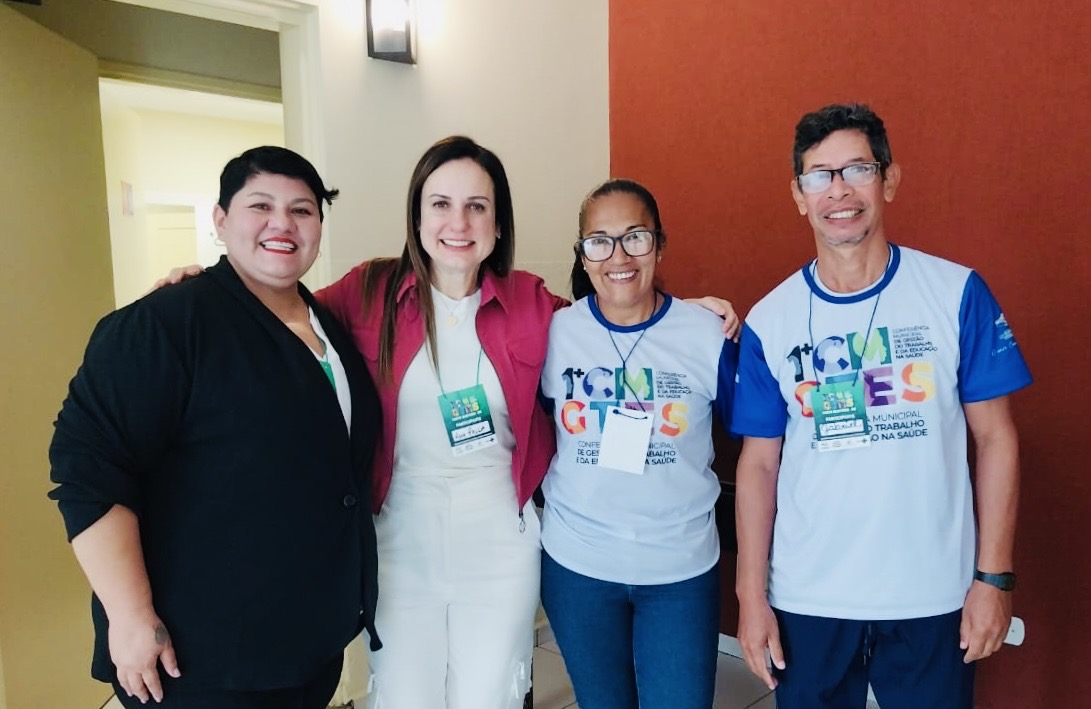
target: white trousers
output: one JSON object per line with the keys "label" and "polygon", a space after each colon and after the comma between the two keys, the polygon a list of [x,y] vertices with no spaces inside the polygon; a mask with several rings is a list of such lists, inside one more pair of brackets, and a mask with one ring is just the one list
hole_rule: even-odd
{"label": "white trousers", "polygon": [[378,540],[379,588],[376,627],[384,647],[370,656],[369,705],[370,709],[520,709],[529,686],[535,614],[539,603],[540,557],[540,523],[530,502],[520,520],[509,467],[456,471],[440,471],[398,468],[382,511],[375,519]]}

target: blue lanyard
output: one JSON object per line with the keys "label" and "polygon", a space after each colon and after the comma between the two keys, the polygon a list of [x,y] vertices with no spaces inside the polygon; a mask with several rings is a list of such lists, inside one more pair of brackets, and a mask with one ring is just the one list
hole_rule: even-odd
{"label": "blue lanyard", "polygon": [[[628,381],[627,363],[645,335],[649,328],[645,327],[640,334],[627,354],[623,356],[613,336],[613,331],[606,327],[609,338],[621,362],[623,371],[622,376],[623,386],[629,389],[634,395],[634,400],[639,402],[640,398],[636,391],[632,388]],[[653,317],[656,309],[653,305]],[[656,296],[656,303],[658,303],[658,293]]]}

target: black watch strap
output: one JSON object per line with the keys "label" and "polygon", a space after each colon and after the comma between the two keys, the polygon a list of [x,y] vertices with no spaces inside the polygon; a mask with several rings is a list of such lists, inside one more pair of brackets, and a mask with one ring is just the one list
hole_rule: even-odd
{"label": "black watch strap", "polygon": [[979,570],[975,570],[973,579],[993,586],[1003,591],[1013,591],[1016,581],[1016,574],[1011,572],[995,573],[985,573]]}

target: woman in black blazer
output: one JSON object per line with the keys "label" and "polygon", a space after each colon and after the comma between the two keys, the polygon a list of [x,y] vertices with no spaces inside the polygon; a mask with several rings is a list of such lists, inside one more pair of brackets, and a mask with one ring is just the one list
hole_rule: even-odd
{"label": "woman in black blazer", "polygon": [[326,706],[340,677],[343,647],[364,627],[375,639],[376,557],[368,475],[380,420],[375,388],[352,342],[299,281],[318,255],[323,209],[335,196],[306,159],[284,148],[264,147],[248,151],[225,166],[213,218],[228,255],[200,276],[175,287],[158,290],[101,320],[96,328],[57,421],[50,452],[54,490],[73,548],[94,590],[92,613],[96,634],[92,676],[113,683],[124,706],[136,707],[150,699],[172,708],[239,709],[243,707],[320,709]]}

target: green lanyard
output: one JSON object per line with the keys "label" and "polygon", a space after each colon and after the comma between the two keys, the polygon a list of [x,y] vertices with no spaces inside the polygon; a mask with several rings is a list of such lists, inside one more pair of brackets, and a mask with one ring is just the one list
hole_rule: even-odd
{"label": "green lanyard", "polygon": [[[449,400],[449,394],[445,389],[442,380],[437,361],[437,365],[434,370],[444,399]],[[475,387],[480,384],[480,369],[483,353],[483,346],[479,346],[479,354],[476,369]]]}
{"label": "green lanyard", "polygon": [[329,361],[328,356],[329,347],[325,341],[315,333],[323,347],[323,353],[319,361],[320,364],[335,392],[337,388],[334,374],[332,366]]}

